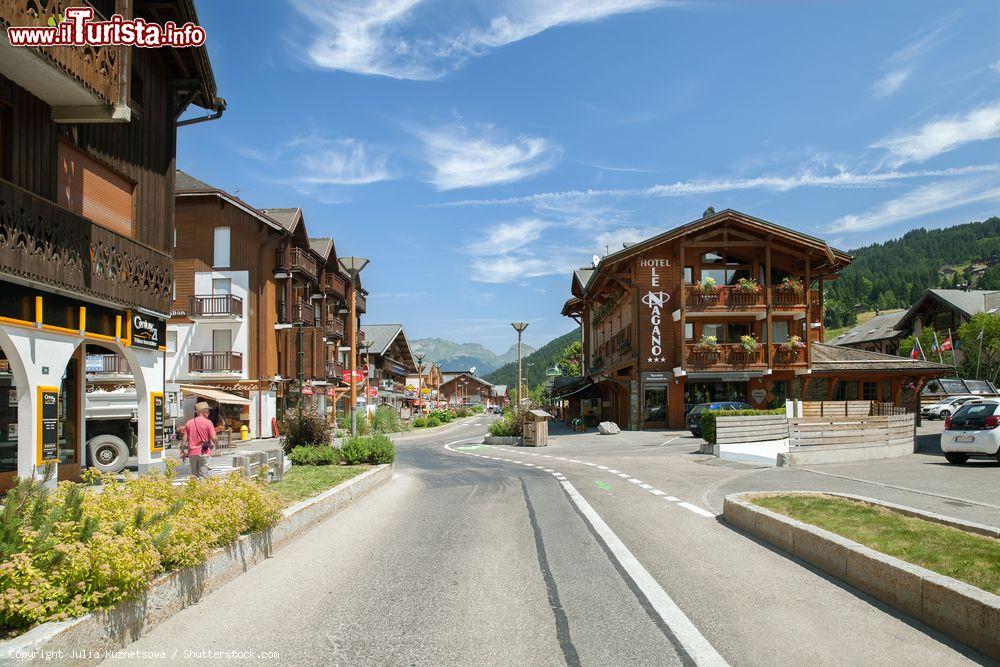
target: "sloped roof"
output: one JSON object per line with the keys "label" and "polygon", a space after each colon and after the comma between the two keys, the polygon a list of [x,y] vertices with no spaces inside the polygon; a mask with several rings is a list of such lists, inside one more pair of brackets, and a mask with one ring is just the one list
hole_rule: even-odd
{"label": "sloped roof", "polygon": [[833,345],[851,345],[866,342],[889,339],[904,335],[904,332],[895,328],[906,313],[905,309],[892,312],[882,313],[838,336],[829,343]]}
{"label": "sloped roof", "polygon": [[595,268],[583,267],[574,271],[574,276],[579,283],[581,289],[585,289],[590,279],[595,272]]}
{"label": "sloped roof", "polygon": [[198,179],[177,168],[175,172],[175,197],[215,196],[253,216],[270,227],[279,230],[284,229],[281,225],[264,211],[260,210],[245,202],[238,197]]}
{"label": "sloped roof", "polygon": [[175,171],[175,191],[215,191],[219,189],[204,182],[194,177],[179,169]]}
{"label": "sloped roof", "polygon": [[924,375],[946,375],[954,372],[953,368],[942,364],[926,361],[862,350],[844,346],[818,343],[812,343],[811,348],[813,372],[845,372],[895,371],[912,372]]}
{"label": "sloped roof", "polygon": [[333,240],[330,238],[309,238],[310,249],[319,255],[325,260],[329,258],[331,250],[333,249]]}
{"label": "sloped roof", "polygon": [[464,376],[471,380],[475,381],[483,386],[494,387],[493,384],[467,371],[448,371],[442,373],[441,384],[447,384],[460,377]]}
{"label": "sloped roof", "polygon": [[297,207],[293,208],[276,208],[262,209],[267,215],[276,221],[284,228],[290,232],[294,230],[302,218],[301,209]]}
{"label": "sloped roof", "polygon": [[507,396],[507,385],[503,384],[499,384],[497,385],[493,385],[493,396]]}
{"label": "sloped roof", "polygon": [[380,325],[372,324],[366,324],[361,327],[365,335],[365,341],[371,341],[372,344],[368,351],[375,354],[384,355],[395,339],[402,331],[402,324],[384,324]]}
{"label": "sloped roof", "polygon": [[928,289],[924,294],[904,315],[900,322],[900,326],[906,327],[928,301],[938,301],[962,313],[968,317],[983,312],[1000,312],[1000,291],[947,289]]}

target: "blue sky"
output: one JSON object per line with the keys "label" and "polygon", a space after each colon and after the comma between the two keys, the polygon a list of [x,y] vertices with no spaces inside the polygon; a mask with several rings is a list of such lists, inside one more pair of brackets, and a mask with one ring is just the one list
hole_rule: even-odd
{"label": "blue sky", "polygon": [[178,166],[261,207],[302,206],[312,236],[334,236],[339,253],[368,256],[369,322],[402,322],[411,337],[437,336],[504,350],[516,339],[510,321],[529,321],[526,341],[538,345],[574,327],[559,315],[573,267],[588,264],[591,256],[698,218],[707,206],[729,207],[825,238],[844,249],[894,237],[914,227],[939,227],[1000,214],[1000,2],[841,1],[473,0],[307,0],[227,2],[204,0],[198,3],[220,91],[230,104],[222,120],[180,129]]}

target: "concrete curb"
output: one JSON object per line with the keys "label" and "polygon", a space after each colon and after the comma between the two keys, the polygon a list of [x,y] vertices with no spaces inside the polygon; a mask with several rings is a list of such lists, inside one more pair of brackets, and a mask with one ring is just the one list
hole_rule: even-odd
{"label": "concrete curb", "polygon": [[[771,494],[766,492],[744,493],[726,495],[722,518],[732,526],[757,537],[817,567],[858,589],[995,659],[1000,659],[1000,596],[874,550],[830,532],[758,506],[744,499]],[[986,535],[996,534],[995,528],[960,521],[904,507],[906,514]],[[847,494],[824,494],[856,499],[899,510],[900,506],[869,498]],[[789,491],[781,493],[818,493]]]}
{"label": "concrete curb", "polygon": [[198,601],[206,595],[273,554],[277,550],[314,526],[390,480],[393,475],[394,465],[381,465],[316,496],[286,508],[279,523],[267,531],[243,536],[227,547],[216,550],[206,561],[198,565],[164,574],[153,580],[148,590],[135,599],[125,601],[110,609],[98,611],[66,621],[45,623],[18,637],[0,643],[0,665],[49,664],[87,665],[99,663],[106,657],[105,653],[124,647],[146,634],[162,621]]}
{"label": "concrete curb", "polygon": [[482,444],[494,446],[523,446],[523,438],[518,436],[496,436],[486,435]]}
{"label": "concrete curb", "polygon": [[838,463],[847,463],[903,457],[915,453],[915,442],[908,442],[903,444],[882,444],[859,447],[844,447],[824,445],[816,445],[807,447],[793,448],[786,452],[777,454],[777,467],[816,465]]}

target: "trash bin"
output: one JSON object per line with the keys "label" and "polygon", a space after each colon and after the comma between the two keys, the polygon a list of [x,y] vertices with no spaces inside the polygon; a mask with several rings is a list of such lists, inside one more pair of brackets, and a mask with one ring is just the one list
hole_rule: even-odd
{"label": "trash bin", "polygon": [[533,409],[528,412],[525,419],[523,441],[525,446],[530,446],[539,447],[548,445],[548,421],[553,416],[541,409]]}

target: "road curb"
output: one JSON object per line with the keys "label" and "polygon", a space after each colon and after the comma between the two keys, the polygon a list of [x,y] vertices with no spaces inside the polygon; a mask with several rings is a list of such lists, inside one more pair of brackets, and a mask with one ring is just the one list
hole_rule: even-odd
{"label": "road curb", "polygon": [[[772,494],[774,492],[745,492],[726,495],[722,516],[727,523],[783,550],[899,610],[995,659],[1000,659],[1000,597],[965,583],[877,551],[823,529],[799,521],[748,502],[747,498]],[[908,515],[988,536],[996,536],[997,529],[851,494],[824,493],[828,495],[860,500],[901,511]],[[818,493],[789,491],[781,493]]]}
{"label": "road curb", "polygon": [[229,546],[218,549],[202,564],[163,574],[152,581],[148,590],[135,599],[125,601],[109,609],[97,611],[66,621],[45,623],[16,638],[0,642],[0,665],[51,664],[90,665],[99,663],[115,651],[137,640],[163,621],[249,569],[316,525],[392,479],[394,466],[390,464],[376,467],[316,496],[286,508],[279,523],[266,531],[242,536]]}

